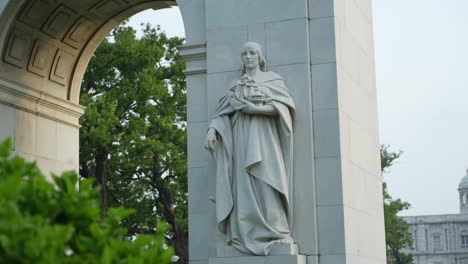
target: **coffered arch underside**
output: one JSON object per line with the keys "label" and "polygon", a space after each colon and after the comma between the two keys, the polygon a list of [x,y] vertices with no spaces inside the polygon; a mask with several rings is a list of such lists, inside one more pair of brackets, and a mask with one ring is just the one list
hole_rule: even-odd
{"label": "coffered arch underside", "polygon": [[28,0],[10,2],[4,11],[0,24],[6,29],[1,37],[2,58],[0,66],[0,78],[38,92],[77,104],[79,99],[79,89],[83,75],[90,58],[99,44],[115,26],[127,18],[134,14],[147,9],[158,9],[170,7],[176,5],[176,1],[148,0]]}

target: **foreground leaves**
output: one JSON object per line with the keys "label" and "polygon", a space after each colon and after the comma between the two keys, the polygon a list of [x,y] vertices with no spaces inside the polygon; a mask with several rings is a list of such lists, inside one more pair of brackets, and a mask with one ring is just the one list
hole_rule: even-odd
{"label": "foreground leaves", "polygon": [[11,139],[0,144],[0,263],[48,263],[99,263],[107,264],[126,263],[130,264],[157,263],[164,264],[169,263],[173,252],[172,248],[167,248],[163,234],[165,226],[158,226],[156,235],[140,235],[132,241],[122,238],[127,234],[127,230],[121,227],[120,223],[135,212],[122,208],[111,208],[105,217],[101,217],[97,192],[92,187],[91,180],[81,181],[78,189],[78,176],[73,172],[67,172],[59,176],[53,176],[53,183],[48,182],[35,163],[27,162],[21,157],[10,157]]}

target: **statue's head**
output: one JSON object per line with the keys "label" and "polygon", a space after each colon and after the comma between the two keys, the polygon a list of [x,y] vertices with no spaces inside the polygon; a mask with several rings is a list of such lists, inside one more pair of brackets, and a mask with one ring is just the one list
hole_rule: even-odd
{"label": "statue's head", "polygon": [[243,73],[245,73],[247,68],[248,69],[259,67],[260,71],[266,71],[266,62],[264,53],[263,48],[259,43],[255,42],[246,42],[242,48],[241,57],[244,65],[243,69]]}

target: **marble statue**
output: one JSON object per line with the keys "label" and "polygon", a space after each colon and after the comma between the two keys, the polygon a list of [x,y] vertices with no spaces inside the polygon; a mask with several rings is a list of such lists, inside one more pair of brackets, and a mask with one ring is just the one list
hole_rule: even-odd
{"label": "marble statue", "polygon": [[291,234],[290,203],[290,182],[292,175],[292,149],[295,106],[282,77],[274,72],[266,71],[266,63],[263,49],[259,43],[249,42],[243,46],[241,57],[244,64],[242,76],[229,87],[225,96],[221,98],[215,114],[210,124],[206,139],[206,148],[212,152],[216,160],[217,167],[216,176],[216,213],[217,227],[226,237],[226,244],[235,248],[243,253],[253,255],[268,255],[275,244],[287,245],[294,244]]}

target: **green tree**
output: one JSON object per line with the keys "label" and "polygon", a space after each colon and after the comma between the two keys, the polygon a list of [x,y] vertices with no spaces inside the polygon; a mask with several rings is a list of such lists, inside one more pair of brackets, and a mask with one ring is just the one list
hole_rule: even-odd
{"label": "green tree", "polygon": [[135,211],[121,208],[110,208],[105,217],[101,217],[97,192],[91,185],[91,180],[82,181],[78,190],[78,177],[75,172],[67,172],[58,177],[53,175],[53,183],[48,182],[35,163],[26,162],[23,158],[10,156],[11,139],[0,144],[0,263],[18,264],[29,263],[48,264],[52,263],[75,264],[87,263],[106,264],[124,263],[133,264],[156,263],[169,264],[174,250],[166,246],[163,226],[158,227],[156,235],[140,235],[132,241],[123,238],[128,231],[120,226],[120,222]]}
{"label": "green tree", "polygon": [[[387,263],[392,264],[411,264],[413,259],[411,255],[406,253],[401,252],[402,249],[412,247],[412,237],[409,231],[409,226],[405,221],[398,217],[398,213],[409,208],[410,204],[399,199],[392,198],[388,192],[386,184],[385,182],[383,185],[384,207],[386,244],[387,252]],[[401,156],[402,152],[393,152],[389,150],[388,146],[382,145],[380,152],[381,160],[381,167],[382,173],[386,173],[396,160]]]}
{"label": "green tree", "polygon": [[186,141],[186,106],[184,64],[176,48],[184,42],[179,38],[168,38],[159,28],[145,27],[142,38],[136,38],[136,31],[130,27],[122,25],[114,29],[110,36],[98,48],[89,64],[83,80],[79,102],[88,108],[81,120],[80,149],[80,175],[84,178],[96,178],[101,188],[101,206],[103,213],[111,206],[122,206],[136,209],[137,213],[126,219],[123,223],[131,235],[154,233],[153,222],[162,220],[169,224],[168,240],[174,247],[181,263],[188,263],[187,218],[187,164]]}

